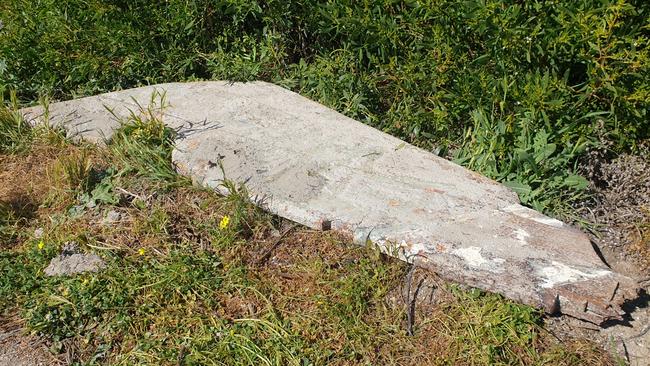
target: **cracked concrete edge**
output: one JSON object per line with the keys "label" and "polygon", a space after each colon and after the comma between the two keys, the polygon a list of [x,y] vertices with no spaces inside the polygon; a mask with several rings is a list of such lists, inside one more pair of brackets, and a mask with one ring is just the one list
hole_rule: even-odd
{"label": "cracked concrete edge", "polygon": [[[526,279],[522,281],[499,281],[500,277],[495,276],[493,267],[485,266],[486,263],[495,262],[495,258],[482,255],[478,247],[461,248],[433,254],[424,253],[415,246],[384,240],[381,234],[373,234],[370,228],[354,233],[354,242],[360,245],[371,243],[378,245],[382,251],[405,261],[430,270],[446,280],[502,295],[517,302],[533,306],[549,314],[563,314],[599,325],[608,322],[622,320],[626,313],[623,309],[625,303],[637,299],[640,288],[633,279],[615,272],[604,266],[600,268],[584,267],[581,271],[562,263],[541,261],[522,261],[506,265],[500,270],[510,273],[513,278]],[[541,282],[534,285],[535,291],[531,291],[531,284],[538,280],[530,273],[545,274]],[[572,282],[565,279],[577,275],[579,278]]]}

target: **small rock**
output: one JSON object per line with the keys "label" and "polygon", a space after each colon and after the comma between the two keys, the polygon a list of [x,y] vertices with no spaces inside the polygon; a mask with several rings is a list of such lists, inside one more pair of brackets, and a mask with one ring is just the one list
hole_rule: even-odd
{"label": "small rock", "polygon": [[41,239],[43,237],[44,233],[44,229],[42,228],[38,228],[34,230],[34,238],[37,239]]}
{"label": "small rock", "polygon": [[281,235],[280,231],[278,229],[274,228],[273,228],[270,233],[270,236],[274,238],[279,238]]}
{"label": "small rock", "polygon": [[95,254],[89,253],[81,253],[76,243],[74,242],[69,242],[63,245],[62,253],[58,256],[52,259],[50,263],[45,270],[45,274],[49,276],[66,275],[71,275],[84,272],[96,272],[106,267],[105,263],[100,257]]}
{"label": "small rock", "polygon": [[102,223],[106,225],[110,225],[114,223],[119,222],[121,218],[121,213],[115,210],[109,210],[106,215],[102,221]]}
{"label": "small rock", "polygon": [[62,255],[67,255],[80,254],[81,252],[79,249],[78,244],[74,241],[65,242],[62,248]]}
{"label": "small rock", "polygon": [[83,215],[86,207],[85,205],[74,205],[76,206],[72,206],[68,211],[68,214],[72,217],[79,217]]}

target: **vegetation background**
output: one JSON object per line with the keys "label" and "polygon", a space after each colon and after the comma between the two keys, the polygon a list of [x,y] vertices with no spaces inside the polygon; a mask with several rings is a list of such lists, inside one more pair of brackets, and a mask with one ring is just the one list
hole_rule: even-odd
{"label": "vegetation background", "polygon": [[516,1],[512,0],[459,1],[449,0],[395,1],[221,0],[112,1],[94,0],[4,0],[0,5],[0,87],[5,98],[15,89],[22,104],[31,104],[44,97],[60,100],[162,82],[194,80],[267,80],[298,92],[358,120],[437,153],[509,185],[519,193],[522,202],[550,214],[569,218],[572,204],[584,198],[587,182],[577,168],[588,149],[598,149],[606,153],[635,152],[639,143],[649,138],[650,78],[650,2],[643,0]]}
{"label": "vegetation background", "polygon": [[[559,337],[544,325],[541,312],[491,294],[427,280],[433,304],[415,303],[409,283],[428,277],[369,248],[349,247],[344,239],[325,233],[288,229],[280,218],[265,214],[251,204],[244,188],[231,184],[229,198],[195,186],[175,173],[170,159],[174,137],[151,107],[131,116],[104,147],[74,144],[50,126],[30,127],[15,109],[47,100],[56,101],[161,82],[201,80],[270,81],[305,95],[345,114],[500,181],[516,190],[524,204],[567,220],[579,218],[575,207],[589,197],[590,175],[599,163],[624,152],[647,160],[650,108],[650,2],[646,0],[529,0],[314,1],[302,0],[1,0],[0,5],[0,97],[7,106],[0,111],[0,331],[25,328],[46,339],[51,352],[73,364],[235,364],[300,365],[341,364],[541,365],[624,364],[624,360],[605,354],[615,346]],[[104,271],[73,276],[46,277],[42,269],[72,241],[84,252],[100,253],[107,266]],[[624,221],[636,218],[608,208],[618,205],[636,210],[645,200],[622,201],[616,191],[607,210]],[[636,173],[624,177],[627,192],[636,190]]]}

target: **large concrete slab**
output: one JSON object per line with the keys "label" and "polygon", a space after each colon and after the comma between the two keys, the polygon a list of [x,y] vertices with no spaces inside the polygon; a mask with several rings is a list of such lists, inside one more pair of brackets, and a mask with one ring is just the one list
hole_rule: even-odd
{"label": "large concrete slab", "polygon": [[[599,258],[585,234],[563,223],[520,205],[515,193],[496,182],[363,124],[278,86],[266,83],[197,82],[166,84],[117,92],[49,105],[49,123],[62,124],[71,134],[97,141],[103,136],[107,138],[119,124],[107,108],[118,116],[125,116],[139,104],[147,106],[154,91],[165,92],[169,105],[164,111],[164,121],[179,132],[173,159],[179,170],[201,183],[227,194],[220,184],[224,178],[246,183],[254,201],[271,212],[315,229],[330,229],[348,233],[358,243],[373,242],[392,254],[433,270],[446,279],[502,294],[508,298],[540,308],[550,313],[560,312],[597,323],[621,317],[621,303],[636,296],[637,286],[634,281],[609,269]],[[42,107],[24,109],[24,114],[34,121],[42,120]]]}

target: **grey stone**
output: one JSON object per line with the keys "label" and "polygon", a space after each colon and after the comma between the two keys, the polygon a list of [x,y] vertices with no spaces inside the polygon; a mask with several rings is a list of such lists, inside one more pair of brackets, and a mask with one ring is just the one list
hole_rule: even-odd
{"label": "grey stone", "polygon": [[[190,176],[197,182],[229,194],[222,184],[223,178],[246,183],[254,202],[271,212],[312,228],[344,232],[360,244],[372,242],[391,255],[433,270],[446,279],[502,294],[511,299],[541,308],[550,313],[560,312],[597,323],[622,317],[621,303],[637,296],[638,286],[633,280],[609,269],[594,251],[588,237],[579,230],[520,205],[516,194],[501,184],[349,118],[297,94],[268,83],[194,82],[155,85],[49,105],[49,123],[64,126],[70,135],[100,142],[120,125],[114,116],[123,117],[149,103],[154,92],[164,93],[169,104],[161,114],[165,123],[179,132],[172,158],[180,172]],[[22,110],[32,123],[43,122],[43,108],[35,107]]]}
{"label": "grey stone", "polygon": [[102,221],[103,225],[111,225],[116,223],[120,221],[121,217],[121,213],[115,210],[111,210],[106,213],[106,214]]}
{"label": "grey stone", "polygon": [[51,261],[44,271],[46,275],[51,276],[71,275],[86,272],[96,272],[104,268],[105,268],[105,263],[100,257],[95,254],[89,253],[81,253],[75,242],[70,242],[65,244],[64,245],[61,254],[51,260]]}
{"label": "grey stone", "polygon": [[38,228],[34,230],[34,237],[35,239],[39,239],[43,237],[44,233],[44,229],[42,228]]}

